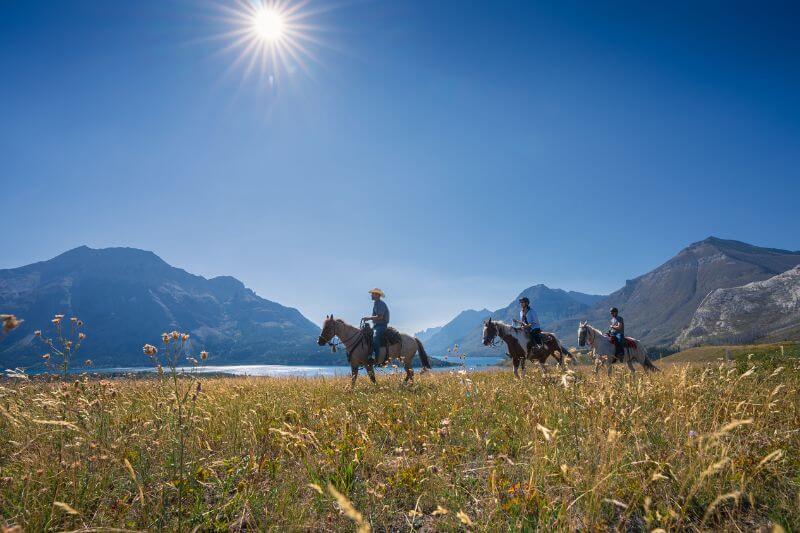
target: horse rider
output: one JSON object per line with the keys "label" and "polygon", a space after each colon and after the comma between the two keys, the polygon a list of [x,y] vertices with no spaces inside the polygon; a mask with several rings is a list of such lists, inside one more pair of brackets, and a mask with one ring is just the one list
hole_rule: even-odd
{"label": "horse rider", "polygon": [[612,307],[610,310],[611,318],[609,334],[615,341],[615,357],[620,358],[624,357],[625,338],[624,331],[624,321],[623,317],[619,316],[617,307]]}
{"label": "horse rider", "polygon": [[388,306],[382,299],[386,296],[380,288],[372,288],[369,292],[374,303],[373,306],[372,315],[363,317],[362,321],[372,321],[374,331],[372,347],[374,361],[377,362],[379,359],[380,348],[389,323],[390,314]]}
{"label": "horse rider", "polygon": [[541,347],[542,343],[541,334],[541,326],[537,315],[535,311],[530,305],[530,301],[527,297],[523,297],[518,300],[521,306],[519,320],[514,320],[514,322],[520,324],[524,330],[530,334],[530,339],[527,347],[528,351],[535,345],[537,349]]}

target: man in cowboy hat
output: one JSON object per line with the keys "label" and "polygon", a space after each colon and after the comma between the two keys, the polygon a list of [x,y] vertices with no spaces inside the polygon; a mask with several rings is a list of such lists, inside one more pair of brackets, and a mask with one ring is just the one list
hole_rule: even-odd
{"label": "man in cowboy hat", "polygon": [[382,341],[388,327],[390,313],[387,304],[381,298],[386,296],[380,288],[374,288],[369,291],[374,303],[373,306],[372,315],[363,317],[363,321],[372,321],[374,326],[373,347],[373,357],[376,362],[380,362],[378,358]]}

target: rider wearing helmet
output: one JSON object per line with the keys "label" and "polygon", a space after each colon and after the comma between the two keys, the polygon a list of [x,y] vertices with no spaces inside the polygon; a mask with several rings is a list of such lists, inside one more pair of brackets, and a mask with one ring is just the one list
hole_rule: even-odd
{"label": "rider wearing helmet", "polygon": [[617,307],[613,307],[610,309],[611,319],[610,328],[608,334],[615,339],[615,357],[620,358],[624,356],[625,339],[624,330],[624,321],[623,317],[619,316]]}
{"label": "rider wearing helmet", "polygon": [[520,319],[514,321],[520,324],[530,335],[530,340],[527,347],[528,351],[535,345],[538,349],[542,346],[541,331],[541,326],[537,315],[535,311],[530,305],[530,301],[527,297],[523,297],[518,300],[521,306],[520,313]]}

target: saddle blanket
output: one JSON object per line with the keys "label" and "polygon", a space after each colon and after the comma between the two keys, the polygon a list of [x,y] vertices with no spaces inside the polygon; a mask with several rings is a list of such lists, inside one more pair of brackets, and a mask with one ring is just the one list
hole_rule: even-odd
{"label": "saddle blanket", "polygon": [[[636,349],[638,348],[637,342],[633,339],[629,337],[625,337],[625,347]],[[613,344],[616,345],[616,338],[609,335],[605,335],[608,340]]]}

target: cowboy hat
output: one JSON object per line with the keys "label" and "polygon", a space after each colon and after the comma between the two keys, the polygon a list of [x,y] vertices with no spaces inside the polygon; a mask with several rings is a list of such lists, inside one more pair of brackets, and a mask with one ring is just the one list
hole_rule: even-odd
{"label": "cowboy hat", "polygon": [[381,297],[385,297],[385,293],[380,289],[378,288],[374,288],[370,290],[369,289],[368,293],[373,294],[377,294]]}

